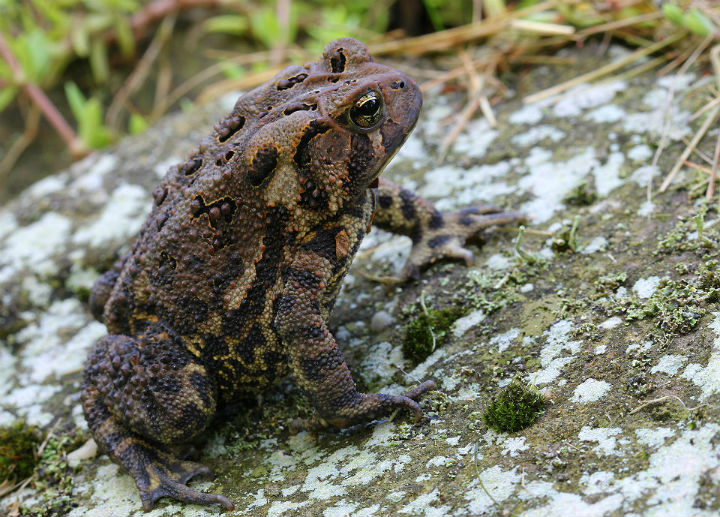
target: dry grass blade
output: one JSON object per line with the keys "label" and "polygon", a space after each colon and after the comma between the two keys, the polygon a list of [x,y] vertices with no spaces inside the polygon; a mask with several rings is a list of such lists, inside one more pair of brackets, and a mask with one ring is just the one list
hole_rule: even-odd
{"label": "dry grass blade", "polygon": [[135,68],[123,85],[116,94],[107,112],[106,119],[107,125],[113,128],[118,129],[120,111],[126,104],[130,96],[141,87],[152,69],[152,65],[157,59],[160,52],[172,34],[173,29],[176,20],[176,16],[171,16],[164,19],[152,41]]}
{"label": "dry grass blade", "polygon": [[260,72],[237,78],[224,80],[209,86],[202,91],[197,97],[196,102],[202,104],[218,97],[224,94],[232,91],[249,89],[255,87],[268,81],[284,68],[281,66],[276,66]]}
{"label": "dry grass blade", "polygon": [[472,41],[494,35],[508,28],[512,21],[521,18],[553,9],[557,3],[553,1],[546,1],[533,6],[496,16],[474,23],[420,36],[381,42],[369,45],[370,53],[375,56],[400,53],[406,56],[414,56],[447,50]]}
{"label": "dry grass blade", "polygon": [[40,110],[35,105],[31,106],[25,122],[25,128],[23,134],[16,140],[12,144],[8,149],[5,155],[0,162],[0,181],[3,181],[15,164],[21,155],[34,140],[36,138],[39,126],[40,116]]}
{"label": "dry grass blade", "polygon": [[523,103],[528,104],[533,103],[563,92],[569,89],[582,84],[587,83],[616,71],[636,61],[642,57],[656,52],[678,41],[686,35],[684,31],[679,31],[668,37],[665,40],[657,42],[645,48],[639,49],[619,60],[577,77],[565,82],[546,89],[524,98]]}
{"label": "dry grass blade", "polygon": [[720,135],[716,142],[713,162],[712,167],[710,171],[710,176],[709,181],[708,188],[706,192],[706,200],[710,201],[713,196],[716,176],[720,159]]}
{"label": "dry grass blade", "polygon": [[622,20],[618,20],[594,26],[583,30],[577,33],[577,39],[580,40],[592,35],[611,31],[654,20],[663,18],[664,14],[660,11],[644,14]]}
{"label": "dry grass blade", "polygon": [[659,190],[661,192],[665,192],[672,181],[687,159],[704,136],[720,112],[720,106],[716,106],[709,113],[701,126],[695,134],[689,145],[688,145],[680,156],[671,170],[665,178]]}
{"label": "dry grass blade", "polygon": [[551,23],[540,22],[528,20],[514,19],[510,23],[510,28],[515,30],[540,34],[545,35],[564,35],[568,36],[575,33],[575,28],[571,26]]}
{"label": "dry grass blade", "polygon": [[[680,169],[709,129],[720,113],[720,105],[716,105],[710,109],[703,123],[678,159],[673,167],[664,180],[660,188],[660,192],[664,192],[668,187]],[[711,61],[713,65],[716,82],[720,87],[720,45],[715,45],[710,52]],[[710,184],[714,186],[714,174],[711,174]],[[694,52],[690,59],[697,58],[699,52]],[[690,64],[685,64],[681,70],[686,70]],[[713,162],[714,171],[716,167],[716,158]],[[708,192],[711,190],[709,186]],[[704,40],[701,47],[705,42]]]}

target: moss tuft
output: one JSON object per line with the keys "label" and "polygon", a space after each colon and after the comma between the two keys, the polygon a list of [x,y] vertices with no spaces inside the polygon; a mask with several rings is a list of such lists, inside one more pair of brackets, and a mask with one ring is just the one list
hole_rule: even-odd
{"label": "moss tuft", "polygon": [[425,360],[437,347],[443,345],[447,339],[450,328],[455,321],[463,315],[465,311],[457,308],[446,308],[441,310],[431,309],[420,313],[418,317],[408,323],[405,328],[405,333],[402,345],[404,355],[417,362]]}
{"label": "moss tuft", "polygon": [[526,428],[533,424],[542,413],[545,405],[545,400],[542,394],[533,386],[525,385],[518,381],[513,381],[490,403],[483,416],[485,423],[491,428],[499,432],[515,432]]}
{"label": "moss tuft", "polygon": [[8,479],[19,480],[25,479],[31,475],[37,462],[36,451],[40,443],[40,432],[33,426],[29,426],[23,421],[18,421],[11,425],[0,427],[0,484]]}

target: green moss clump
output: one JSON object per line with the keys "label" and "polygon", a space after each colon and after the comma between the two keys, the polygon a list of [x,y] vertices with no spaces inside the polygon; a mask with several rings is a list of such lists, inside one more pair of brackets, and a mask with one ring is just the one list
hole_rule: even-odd
{"label": "green moss clump", "polygon": [[417,362],[423,361],[433,352],[435,348],[444,344],[447,339],[449,329],[456,320],[464,315],[465,311],[457,308],[447,308],[439,310],[433,309],[422,312],[413,320],[406,325],[402,346],[405,356]]}
{"label": "green moss clump", "polygon": [[526,428],[533,424],[542,413],[545,406],[545,400],[542,394],[533,386],[525,385],[518,381],[513,381],[490,403],[483,416],[485,423],[491,428],[499,432],[516,432]]}
{"label": "green moss clump", "polygon": [[36,454],[41,439],[39,431],[33,426],[29,426],[23,421],[18,421],[11,425],[0,427],[0,484],[8,479],[21,480],[29,477],[32,473],[38,460]]}

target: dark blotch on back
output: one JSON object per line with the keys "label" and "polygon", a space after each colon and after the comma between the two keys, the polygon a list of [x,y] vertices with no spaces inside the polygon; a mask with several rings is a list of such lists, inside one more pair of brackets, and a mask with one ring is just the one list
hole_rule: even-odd
{"label": "dark blotch on back", "polygon": [[248,171],[248,177],[251,183],[254,187],[258,187],[269,180],[277,165],[278,153],[277,149],[274,147],[262,147],[253,158],[250,169]]}
{"label": "dark blotch on back", "polygon": [[308,74],[306,73],[302,73],[292,77],[280,79],[277,83],[277,90],[280,91],[285,90],[291,88],[296,85],[301,83],[307,78]]}
{"label": "dark blotch on back", "polygon": [[328,125],[320,123],[315,120],[312,120],[305,130],[298,145],[293,159],[299,168],[303,169],[309,165],[310,161],[309,145],[312,139],[318,135],[326,132],[331,128]]}
{"label": "dark blotch on back", "polygon": [[345,70],[346,62],[346,57],[343,51],[343,48],[338,48],[335,53],[330,59],[331,69],[333,73],[341,73]]}

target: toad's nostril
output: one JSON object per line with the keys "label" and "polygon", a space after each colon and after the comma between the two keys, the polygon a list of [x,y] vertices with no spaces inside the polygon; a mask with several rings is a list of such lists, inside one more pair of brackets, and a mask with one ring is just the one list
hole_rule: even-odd
{"label": "toad's nostril", "polygon": [[394,89],[403,89],[405,86],[405,82],[403,81],[396,81],[391,84],[391,88]]}

